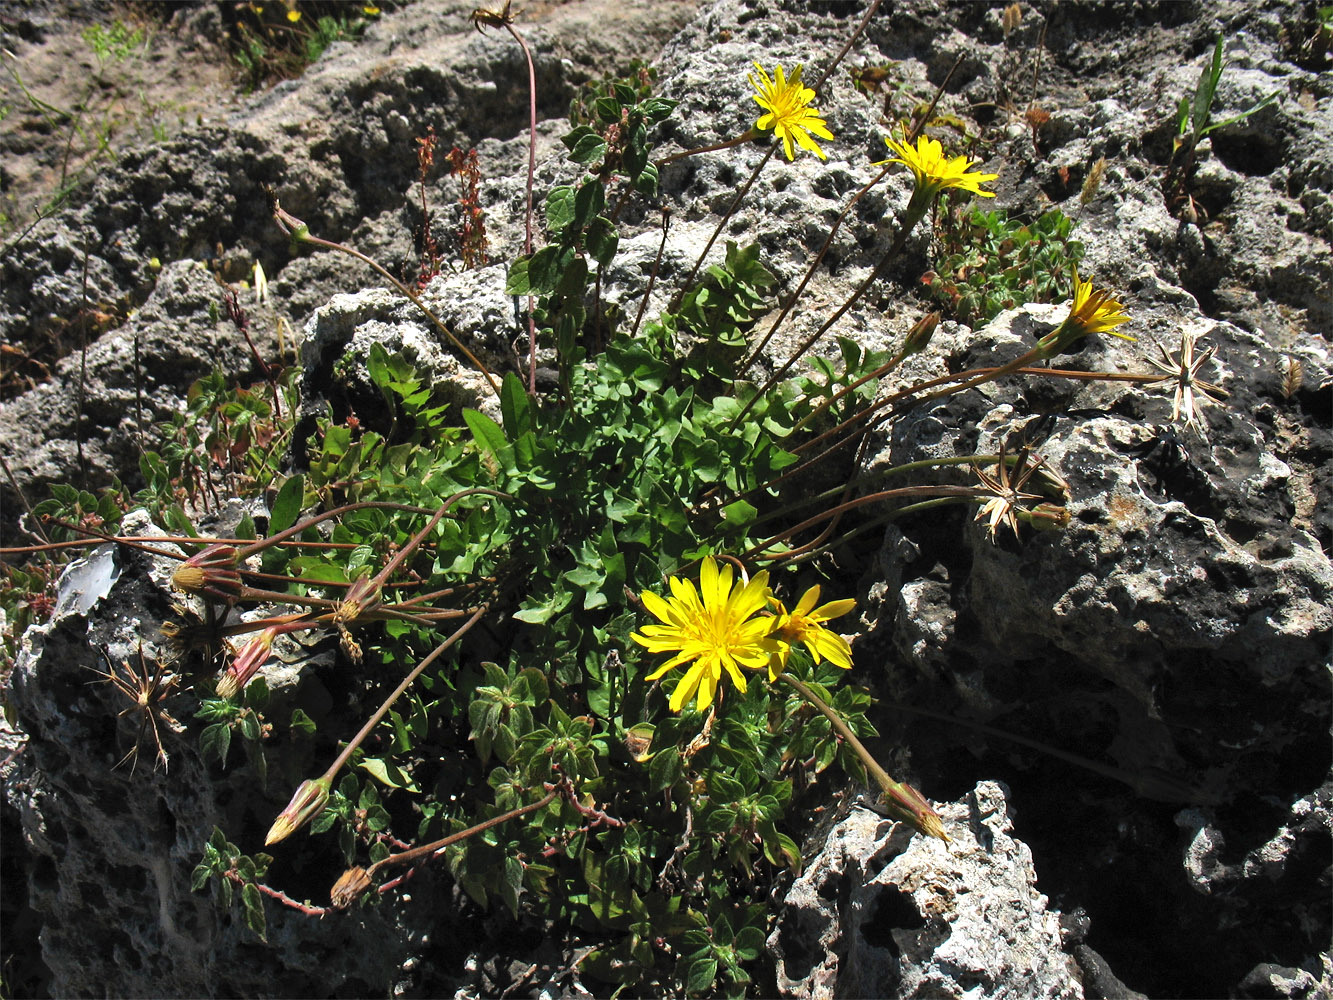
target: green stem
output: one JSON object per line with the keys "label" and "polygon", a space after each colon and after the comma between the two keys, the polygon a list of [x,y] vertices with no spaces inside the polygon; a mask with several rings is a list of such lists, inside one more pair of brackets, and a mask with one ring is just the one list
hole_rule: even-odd
{"label": "green stem", "polygon": [[778,677],[795,689],[801,697],[823,714],[838,733],[856,753],[872,777],[882,790],[884,804],[895,817],[912,826],[924,835],[936,837],[948,843],[950,839],[946,834],[939,816],[920,794],[909,785],[892,779],[867,750],[844,720],[806,685],[785,672]]}
{"label": "green stem", "polygon": [[318,781],[331,782],[355,750],[374,729],[397,700],[426,668],[436,660],[477,623],[488,609],[488,605],[483,605],[446,640],[439,645],[413,669],[367,721]]}

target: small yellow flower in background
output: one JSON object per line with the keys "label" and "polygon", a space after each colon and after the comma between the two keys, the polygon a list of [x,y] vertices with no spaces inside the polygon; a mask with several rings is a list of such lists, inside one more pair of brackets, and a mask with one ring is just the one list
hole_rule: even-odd
{"label": "small yellow flower in background", "polygon": [[958,188],[985,197],[996,197],[993,192],[981,190],[979,184],[997,179],[998,175],[969,172],[976,163],[961,155],[949,159],[944,156],[942,143],[926,136],[917,137],[915,149],[909,144],[905,129],[902,142],[886,136],[884,142],[897,156],[874,164],[878,165],[894,162],[903,164],[911,170],[915,178],[917,197],[930,198],[947,188]]}
{"label": "small yellow flower in background", "polygon": [[802,67],[798,65],[788,80],[780,64],[775,67],[776,83],[756,61],[759,79],[749,73],[748,79],[757,92],[752,98],[767,112],[758,119],[755,127],[761,130],[773,129],[782,140],[788,161],[794,160],[794,142],[814,153],[822,160],[827,157],[811,137],[811,133],[825,140],[834,139],[819,111],[809,105],[816,95],[813,90],[804,86],[801,77]]}
{"label": "small yellow flower in background", "polygon": [[373,3],[365,3],[362,8],[362,13],[367,16],[377,16],[381,13],[381,9]]}
{"label": "small yellow flower in background", "polygon": [[770,597],[770,602],[777,610],[771,636],[779,642],[779,648],[769,657],[768,668],[770,680],[775,680],[785,667],[792,645],[798,641],[804,644],[816,663],[827,660],[844,669],[852,667],[850,646],[842,636],[824,627],[822,623],[846,614],[855,608],[855,601],[851,599],[838,600],[816,607],[820,594],[820,585],[815,585],[806,591],[790,614],[780,600]]}
{"label": "small yellow flower in background", "polygon": [[1068,316],[1057,328],[1039,341],[1037,347],[1043,357],[1048,358],[1068,349],[1075,342],[1090,334],[1109,333],[1124,340],[1135,341],[1133,336],[1117,332],[1115,327],[1130,320],[1122,303],[1111,298],[1110,290],[1094,290],[1092,280],[1080,281],[1076,267],[1072,267],[1073,296]]}
{"label": "small yellow flower in background", "polygon": [[286,17],[289,22],[293,24],[299,22],[302,16],[302,12],[293,8],[294,9],[288,9],[286,13]]}
{"label": "small yellow flower in background", "polygon": [[769,601],[768,575],[765,570],[749,580],[734,581],[734,570],[729,564],[720,569],[712,557],[703,560],[698,592],[692,582],[674,576],[669,579],[672,596],[667,600],[647,590],[640,595],[647,610],[662,622],[645,626],[640,633],[631,633],[632,639],[653,653],[676,652],[674,656],[645,679],[652,682],[679,665],[692,664],[674,690],[669,701],[670,710],[679,712],[689,699],[697,695],[697,710],[704,711],[713,703],[724,669],[740,692],[746,692],[746,680],[740,668],[762,669],[777,645],[767,636],[775,620],[770,616],[754,617]]}

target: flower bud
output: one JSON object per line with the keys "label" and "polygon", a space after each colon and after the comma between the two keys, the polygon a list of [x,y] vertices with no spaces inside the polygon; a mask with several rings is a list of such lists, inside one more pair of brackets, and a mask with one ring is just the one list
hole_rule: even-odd
{"label": "flower bud", "polygon": [[373,883],[366,869],[357,865],[342,874],[332,888],[330,894],[332,908],[339,911],[346,910],[371,888]]}
{"label": "flower bud", "polygon": [[277,818],[266,836],[265,845],[269,846],[286,838],[319,815],[324,809],[328,799],[332,780],[329,776],[320,779],[306,780],[300,785],[289,803]]}
{"label": "flower bud", "polygon": [[217,685],[216,693],[219,698],[230,699],[236,696],[246,686],[270,655],[272,644],[279,632],[277,628],[271,626],[245,644],[231,662]]}
{"label": "flower bud", "polygon": [[928,345],[941,319],[941,314],[937,311],[928,314],[920,319],[909,331],[903,343],[902,352],[903,356],[911,356],[922,352]]}
{"label": "flower bud", "polygon": [[219,544],[213,544],[186,560],[173,573],[172,582],[174,587],[188,593],[204,595],[232,604],[240,597],[243,588],[238,568],[239,552],[234,546]]}
{"label": "flower bud", "polygon": [[1071,515],[1067,507],[1049,502],[1043,502],[1030,510],[1018,512],[1020,517],[1025,520],[1036,530],[1055,531],[1062,530],[1067,527],[1071,519]]}

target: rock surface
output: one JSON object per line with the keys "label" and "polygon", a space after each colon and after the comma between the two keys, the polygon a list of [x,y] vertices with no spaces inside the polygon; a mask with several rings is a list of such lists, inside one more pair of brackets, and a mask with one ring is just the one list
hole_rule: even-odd
{"label": "rock surface", "polygon": [[[1224,404],[1202,404],[1203,436],[1172,425],[1172,387],[1049,379],[1009,380],[907,414],[883,434],[869,468],[1029,444],[1069,486],[1072,522],[1064,533],[996,537],[958,511],[901,520],[864,573],[857,663],[885,704],[874,721],[888,742],[909,748],[912,777],[945,807],[958,848],[949,855],[857,808],[839,825],[789,894],[771,947],[781,960],[775,983],[791,995],[1322,996],[1333,994],[1329,654],[1333,623],[1333,420],[1327,388],[1333,219],[1333,79],[1300,63],[1293,4],[1024,5],[1022,22],[1006,37],[998,7],[915,4],[880,12],[849,64],[890,65],[902,90],[864,99],[840,70],[819,94],[839,142],[824,144],[830,159],[769,164],[722,236],[759,244],[789,295],[848,195],[876,175],[885,125],[931,97],[960,56],[939,108],[987,128],[982,168],[1000,174],[995,205],[1033,215],[1054,204],[1080,223],[1087,272],[1125,301],[1137,345],[1101,337],[1058,365],[1092,371],[1143,371],[1190,335],[1217,352],[1198,375],[1230,392]],[[250,353],[209,313],[217,287],[198,263],[217,255],[264,260],[274,301],[252,324],[270,339],[279,317],[305,334],[307,388],[327,394],[334,362],[378,338],[409,346],[443,378],[459,367],[430,330],[341,257],[291,254],[261,208],[264,182],[319,235],[347,239],[405,275],[415,270],[412,136],[434,124],[443,142],[478,146],[494,260],[510,260],[521,248],[527,116],[516,49],[505,39],[442,27],[442,6],[417,4],[386,17],[362,42],[219,120],[126,155],[81,204],[0,260],[0,332],[20,344],[79,308],[86,233],[91,297],[142,301],[138,313],[89,347],[84,416],[73,403],[80,359],[66,358],[50,383],[0,405],[0,443],[23,489],[73,475],[77,424],[92,474],[133,476],[134,426],[125,413],[160,419],[211,361],[248,373]],[[182,745],[168,775],[108,772],[132,731],[107,689],[83,685],[101,642],[118,663],[170,610],[160,586],[128,587],[124,568],[110,594],[29,637],[13,696],[28,748],[5,764],[7,859],[20,826],[29,857],[27,941],[38,922],[53,993],[498,993],[512,984],[504,962],[538,948],[498,917],[413,900],[322,923],[272,914],[268,952],[187,882],[211,823],[253,827],[282,803],[221,778]],[[688,147],[727,139],[751,123],[750,63],[803,62],[812,81],[848,33],[861,5],[735,0],[690,4],[589,2],[538,10],[529,23],[543,89],[537,189],[572,176],[557,137],[572,84],[663,44],[658,92],[683,102],[662,142]],[[844,225],[795,313],[767,351],[772,360],[814,331],[887,250],[911,178],[895,169]],[[682,278],[766,147],[760,143],[673,163],[662,176],[673,219],[654,305]],[[1180,95],[1190,94],[1219,31],[1228,41],[1218,114],[1233,115],[1275,89],[1281,101],[1208,137],[1198,227],[1169,215],[1160,190]],[[1012,358],[1063,317],[1063,307],[1026,306],[973,329],[947,322],[902,377],[930,377]],[[430,291],[451,323],[497,368],[521,331],[498,266],[437,279]],[[834,330],[872,349],[894,344],[929,305],[916,295],[928,250],[918,234],[878,288]],[[659,238],[656,212],[630,207],[607,295],[632,309]],[[1039,43],[1042,126],[1025,124]],[[1276,362],[1287,355],[1303,363],[1301,384],[1285,394]],[[1089,168],[1104,155],[1106,175],[1086,205],[1080,196]],[[431,187],[433,204],[450,205],[458,193],[446,178]],[[560,955],[533,958],[560,990]],[[12,538],[18,507],[6,492],[1,531]]]}
{"label": "rock surface", "polygon": [[860,805],[831,829],[821,850],[787,893],[778,925],[768,943],[778,962],[777,981],[783,996],[816,998],[863,996],[1038,998],[1083,998],[1080,975],[1073,959],[1063,949],[1059,919],[1036,888],[1037,876],[1029,849],[1014,837],[1004,788],[995,782],[981,782],[967,797],[938,809],[952,844],[922,838]]}

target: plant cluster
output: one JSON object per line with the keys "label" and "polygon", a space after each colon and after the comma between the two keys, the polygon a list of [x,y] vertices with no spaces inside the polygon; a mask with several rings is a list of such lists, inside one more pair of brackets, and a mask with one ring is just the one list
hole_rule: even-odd
{"label": "plant cluster", "polygon": [[1201,71],[1193,97],[1181,96],[1176,115],[1176,132],[1163,186],[1168,207],[1183,220],[1198,224],[1201,210],[1191,192],[1191,184],[1198,165],[1199,142],[1214,131],[1242,121],[1277,100],[1281,91],[1274,91],[1243,111],[1219,121],[1213,121],[1212,111],[1218,85],[1226,64],[1223,59],[1224,38],[1219,34],[1210,61]]}
{"label": "plant cluster", "polygon": [[1051,209],[1029,224],[1012,218],[1003,210],[987,211],[951,202],[940,211],[933,268],[922,277],[931,295],[946,316],[970,325],[989,321],[1003,311],[1031,302],[1054,302],[1069,294],[1071,269],[1083,258],[1084,245],[1070,237],[1075,224],[1058,209]]}
{"label": "plant cluster", "polygon": [[[18,57],[7,50],[3,53],[4,71],[13,87],[11,100],[0,101],[0,122],[14,116],[25,116],[32,120],[31,126],[59,139],[58,171],[54,188],[37,207],[31,220],[13,216],[12,205],[0,205],[0,235],[23,227],[20,237],[68,202],[69,198],[116,156],[116,148],[128,138],[150,137],[159,142],[166,139],[169,114],[174,110],[167,104],[150,100],[145,94],[138,78],[152,48],[152,32],[142,24],[129,24],[117,17],[108,24],[92,23],[81,33],[95,66],[78,98],[65,106],[46,99],[25,80]],[[0,257],[16,244],[16,238],[0,249]]]}
{"label": "plant cluster", "polygon": [[[905,358],[927,349],[938,316],[919,322],[894,351],[870,352],[839,338],[840,356],[797,365],[891,263],[942,193],[992,196],[976,163],[903,125],[876,182],[901,164],[916,180],[893,247],[862,285],[766,380],[747,375],[818,267],[822,252],[762,337],[755,326],[778,305],[757,245],[726,244],[720,260],[705,260],[727,217],[666,309],[646,319],[655,265],[633,322],[601,301],[602,274],[619,252],[618,217],[629,198],[657,199],[660,166],[700,149],[654,158],[653,135],[676,106],[626,81],[596,89],[563,142],[580,178],[545,194],[546,241],[509,266],[507,292],[528,301],[529,369],[489,373],[414,292],[356,250],[318,238],[274,201],[274,218],[298,246],[352,253],[396,285],[487,379],[499,415],[449,408],[407,359],[372,346],[365,368],[389,415],[373,425],[329,409],[316,420],[301,472],[282,464],[296,406],[294,381],[272,376],[265,394],[206,379],[192,394],[190,413],[163,429],[170,447],[145,452],[143,504],[177,533],[175,586],[189,597],[165,631],[173,656],[191,659],[199,752],[222,767],[237,736],[258,779],[297,782],[287,761],[269,762],[266,741],[300,739],[332,761],[317,777],[305,777],[271,826],[264,847],[285,852],[296,831],[335,836],[349,867],[332,885],[326,907],[266,885],[271,856],[244,853],[215,829],[193,877],[263,937],[268,904],[315,916],[379,902],[426,864],[440,863],[475,902],[594,933],[600,942],[579,971],[625,992],[743,994],[753,979],[775,916],[765,901],[801,864],[802,812],[831,766],[873,784],[886,811],[926,836],[949,839],[940,818],[919,791],[890,777],[867,750],[869,693],[855,682],[853,647],[830,624],[854,609],[846,594],[821,604],[832,552],[902,516],[951,504],[971,506],[990,531],[1058,530],[1068,522],[1066,486],[1027,451],[946,458],[871,474],[860,466],[866,435],[908,409],[1004,376],[1084,377],[1034,366],[1128,321],[1123,304],[1077,275],[1068,222],[1052,212],[1028,229],[991,212],[949,232],[951,252],[1000,290],[977,289],[977,313],[1006,297],[1052,295],[1068,281],[1070,314],[1012,362],[904,387],[888,379]],[[337,636],[342,675],[372,710],[356,735],[323,731],[266,684],[262,666],[297,633]],[[739,202],[767,162],[835,140],[813,102],[838,60],[813,85],[779,66],[752,77],[762,115],[719,150],[772,133],[773,144],[736,195]],[[68,490],[36,513],[49,528],[143,546],[113,533],[124,491],[100,498]],[[227,537],[199,537],[187,509],[215,501],[222,491],[272,497],[263,535],[247,516]],[[507,6],[473,14],[478,27],[514,28]],[[553,389],[537,391],[538,355],[558,373]],[[960,465],[976,470],[969,486],[930,472]],[[175,731],[154,729],[162,764]],[[1112,376],[1154,384],[1176,374]],[[836,227],[871,184],[850,198]]]}
{"label": "plant cluster", "polygon": [[241,71],[247,89],[256,90],[275,82],[300,76],[335,41],[355,41],[381,12],[381,8],[372,2],[347,3],[328,0],[277,0],[267,3],[248,0],[223,7],[228,30],[228,45],[233,59]]}

